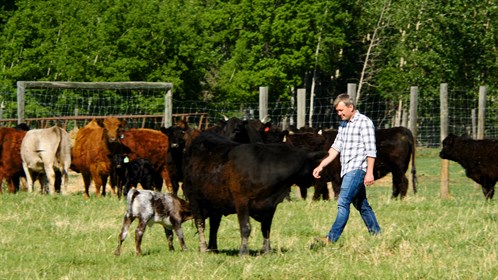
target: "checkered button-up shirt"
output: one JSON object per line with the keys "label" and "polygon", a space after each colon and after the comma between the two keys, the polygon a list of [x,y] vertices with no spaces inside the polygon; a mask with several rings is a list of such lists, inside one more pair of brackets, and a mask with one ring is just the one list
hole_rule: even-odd
{"label": "checkered button-up shirt", "polygon": [[376,148],[375,129],[373,123],[369,118],[357,111],[349,121],[342,121],[339,127],[337,136],[332,146],[332,148],[340,153],[341,169],[341,177],[351,171],[360,169],[366,171],[367,165],[367,157],[376,157]]}

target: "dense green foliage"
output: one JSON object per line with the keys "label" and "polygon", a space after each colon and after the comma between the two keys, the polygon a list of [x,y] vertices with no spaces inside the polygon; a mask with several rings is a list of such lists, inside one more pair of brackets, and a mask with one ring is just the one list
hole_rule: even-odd
{"label": "dense green foliage", "polygon": [[0,217],[0,245],[1,279],[496,279],[498,275],[497,257],[498,251],[498,210],[496,201],[485,202],[482,194],[465,175],[463,169],[455,163],[450,164],[450,188],[453,199],[443,200],[439,198],[439,173],[441,161],[437,156],[438,150],[421,149],[417,151],[419,188],[416,196],[410,192],[404,201],[390,199],[390,181],[378,181],[367,190],[370,202],[376,213],[383,231],[380,236],[370,237],[358,213],[354,210],[342,237],[337,244],[319,249],[309,249],[314,237],[323,236],[329,229],[337,210],[336,201],[306,201],[295,198],[281,203],[276,211],[271,235],[274,254],[258,255],[262,242],[259,223],[251,220],[253,227],[249,244],[251,256],[237,257],[240,239],[236,214],[222,218],[218,242],[220,254],[202,254],[198,252],[198,237],[192,222],[183,223],[188,252],[180,252],[176,236],[174,242],[177,251],[169,253],[163,229],[157,225],[146,230],[142,246],[144,256],[134,257],[134,233],[136,222],[131,227],[130,234],[123,244],[122,257],[113,256],[126,205],[115,197],[82,199],[81,193],[58,196],[47,196],[25,193],[0,195],[0,202],[3,211]]}
{"label": "dense green foliage", "polygon": [[[139,1],[126,0],[82,1],[60,0],[5,0],[0,6],[0,90],[12,90],[18,80],[81,81],[159,81],[174,82],[176,99],[196,100],[207,99],[244,102],[255,101],[259,86],[269,86],[272,100],[291,97],[297,88],[309,88],[316,75],[316,96],[327,96],[344,91],[347,82],[363,82],[362,90],[371,95],[381,94],[386,98],[399,98],[412,84],[427,89],[436,88],[444,81],[453,87],[473,91],[481,84],[493,85],[497,80],[497,39],[498,7],[493,0],[479,1],[407,1],[374,0],[362,1],[330,0],[326,1],[210,0],[161,0]],[[367,53],[369,58],[362,74]]]}

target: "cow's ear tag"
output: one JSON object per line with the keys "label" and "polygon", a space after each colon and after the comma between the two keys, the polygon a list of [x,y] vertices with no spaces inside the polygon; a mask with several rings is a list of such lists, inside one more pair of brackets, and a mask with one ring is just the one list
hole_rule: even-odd
{"label": "cow's ear tag", "polygon": [[120,138],[123,139],[124,139],[124,134],[121,134]]}
{"label": "cow's ear tag", "polygon": [[123,160],[124,163],[129,163],[129,158],[126,156]]}

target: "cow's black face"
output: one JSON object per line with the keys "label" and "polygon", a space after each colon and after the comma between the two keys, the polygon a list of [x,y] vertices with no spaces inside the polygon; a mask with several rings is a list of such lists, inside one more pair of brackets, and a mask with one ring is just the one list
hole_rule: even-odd
{"label": "cow's black face", "polygon": [[450,134],[443,140],[442,145],[442,150],[441,150],[439,155],[442,159],[446,159],[453,160],[453,156],[454,144],[457,138],[458,137],[452,134]]}

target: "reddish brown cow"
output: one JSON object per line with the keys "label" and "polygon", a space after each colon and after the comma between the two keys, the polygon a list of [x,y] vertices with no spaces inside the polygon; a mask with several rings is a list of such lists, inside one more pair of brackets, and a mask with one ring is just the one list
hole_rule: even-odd
{"label": "reddish brown cow", "polygon": [[19,187],[19,180],[20,176],[24,176],[20,151],[21,144],[26,132],[25,130],[19,130],[12,128],[0,128],[0,192],[2,192],[1,184],[4,178],[7,183],[9,192],[14,193]]}
{"label": "reddish brown cow", "polygon": [[85,186],[84,199],[89,198],[89,187],[92,179],[94,181],[96,190],[96,196],[105,195],[105,187],[111,166],[111,157],[114,152],[119,149],[118,134],[119,136],[126,123],[119,120],[113,117],[109,117],[102,121],[93,120],[78,131],[74,145],[72,149],[72,156],[71,169],[82,174]]}
{"label": "reddish brown cow", "polygon": [[173,192],[173,185],[172,185],[168,170],[168,157],[169,141],[167,136],[160,131],[151,129],[141,128],[143,129],[129,129],[120,134],[120,142],[123,146],[123,151],[129,156],[130,160],[135,160],[141,158],[148,159],[152,165],[156,174],[154,177],[154,186],[159,192],[162,187],[162,181],[163,179],[170,193]]}

